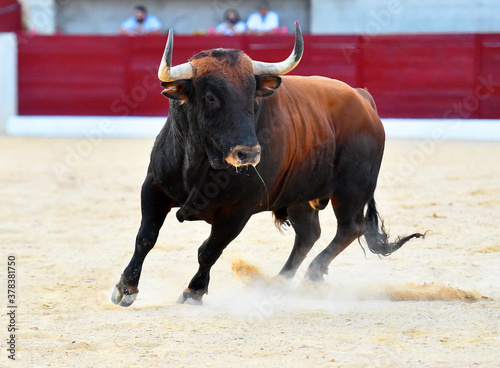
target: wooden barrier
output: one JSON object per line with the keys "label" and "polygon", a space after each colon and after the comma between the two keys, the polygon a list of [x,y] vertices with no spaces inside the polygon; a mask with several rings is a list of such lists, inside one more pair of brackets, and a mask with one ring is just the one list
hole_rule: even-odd
{"label": "wooden barrier", "polygon": [[[366,87],[374,95],[381,117],[414,118],[500,118],[500,34],[455,34],[449,35],[305,36],[305,52],[302,61],[292,74],[303,75],[322,75],[341,80],[355,87]],[[165,36],[130,37],[122,36],[83,36],[67,35],[27,37],[19,34],[19,115],[167,116],[169,102],[160,94],[161,90],[156,74],[165,43]],[[250,36],[191,36],[177,35],[174,46],[174,64],[184,62],[201,50],[219,47],[242,49],[253,59],[263,61],[277,61],[286,58],[292,50],[294,37],[290,34],[266,37]]]}
{"label": "wooden barrier", "polygon": [[21,6],[18,1],[12,0],[4,0],[0,2],[0,32],[20,32],[22,29],[22,15]]}

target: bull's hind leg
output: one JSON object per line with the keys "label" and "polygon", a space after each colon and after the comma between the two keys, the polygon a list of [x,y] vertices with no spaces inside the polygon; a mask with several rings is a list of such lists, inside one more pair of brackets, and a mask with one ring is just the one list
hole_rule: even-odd
{"label": "bull's hind leg", "polygon": [[328,273],[328,267],[332,260],[357,238],[363,234],[366,230],[365,218],[363,213],[365,205],[363,199],[355,198],[349,199],[345,197],[341,204],[332,197],[332,203],[337,219],[337,231],[335,236],[331,243],[311,262],[307,272],[307,277],[313,281],[319,281],[323,280],[323,275]]}
{"label": "bull's hind leg", "polygon": [[318,211],[312,208],[309,203],[299,204],[288,208],[288,215],[291,223],[296,233],[294,245],[291,253],[286,263],[280,272],[280,275],[288,278],[292,278],[314,244],[320,238],[321,230],[319,220]]}
{"label": "bull's hind leg", "polygon": [[162,226],[166,217],[172,206],[173,202],[162,190],[154,180],[152,173],[148,173],[141,192],[141,201],[142,219],[140,228],[136,238],[135,251],[129,264],[125,269],[113,292],[111,300],[116,304],[126,307],[131,305],[134,301],[138,293],[138,285],[144,260],[148,253],[154,246],[157,240],[161,226]]}
{"label": "bull's hind leg", "polygon": [[332,260],[356,239],[366,232],[366,223],[364,212],[366,205],[372,198],[375,189],[383,151],[383,137],[377,138],[367,134],[360,134],[349,140],[346,140],[339,149],[334,165],[334,171],[331,175],[334,179],[333,188],[330,199],[337,219],[337,232],[331,243],[313,260],[308,269],[307,274],[308,278],[314,281],[323,280],[323,275],[327,273],[328,267]]}
{"label": "bull's hind leg", "polygon": [[210,279],[210,272],[211,268],[215,263],[229,243],[238,236],[250,217],[250,214],[245,214],[240,211],[237,213],[231,212],[227,212],[222,209],[218,213],[213,221],[210,236],[201,246],[198,250],[198,257],[199,269],[190,282],[187,288],[179,298],[177,302],[182,304],[187,301],[194,304],[201,304],[203,295],[208,293],[208,287]]}

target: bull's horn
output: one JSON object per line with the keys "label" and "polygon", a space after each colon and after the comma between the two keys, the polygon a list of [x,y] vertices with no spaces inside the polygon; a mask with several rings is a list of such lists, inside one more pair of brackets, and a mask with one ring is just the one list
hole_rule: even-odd
{"label": "bull's horn", "polygon": [[295,35],[295,45],[293,50],[290,56],[285,60],[281,62],[275,63],[270,63],[255,61],[253,61],[254,74],[257,75],[281,75],[286,74],[293,70],[297,66],[300,61],[303,54],[304,48],[304,44],[302,34],[299,25],[298,20],[295,23],[296,28]]}
{"label": "bull's horn", "polygon": [[172,67],[173,36],[173,30],[169,29],[168,38],[165,49],[164,53],[158,72],[158,77],[161,81],[166,82],[170,82],[183,79],[193,79],[193,68],[190,62],[189,62]]}

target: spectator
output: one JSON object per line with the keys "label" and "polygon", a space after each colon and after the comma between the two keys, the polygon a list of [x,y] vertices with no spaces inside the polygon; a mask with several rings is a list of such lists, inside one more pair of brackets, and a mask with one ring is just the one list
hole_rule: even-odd
{"label": "spectator", "polygon": [[120,33],[130,35],[141,35],[157,33],[161,33],[162,29],[162,24],[156,16],[148,14],[146,7],[141,5],[139,5],[134,8],[134,16],[127,19],[123,22],[120,28]]}
{"label": "spectator", "polygon": [[228,35],[237,35],[245,33],[246,27],[245,22],[241,21],[239,13],[236,9],[228,9],[224,14],[224,21],[218,25],[215,29],[215,33],[219,34]]}
{"label": "spectator", "polygon": [[277,32],[279,28],[279,18],[277,12],[271,11],[268,2],[264,0],[258,7],[256,12],[250,15],[247,21],[247,33],[254,34],[263,35]]}

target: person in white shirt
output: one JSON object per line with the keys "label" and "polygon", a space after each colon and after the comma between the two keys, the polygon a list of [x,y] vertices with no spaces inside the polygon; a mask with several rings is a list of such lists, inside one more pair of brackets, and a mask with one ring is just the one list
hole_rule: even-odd
{"label": "person in white shirt", "polygon": [[258,7],[257,12],[250,15],[247,21],[247,33],[254,34],[263,35],[277,32],[279,27],[279,17],[277,13],[271,10],[267,1],[261,3]]}
{"label": "person in white shirt", "polygon": [[134,16],[127,19],[121,24],[120,31],[121,34],[134,35],[142,35],[156,33],[161,33],[162,29],[162,24],[156,16],[148,14],[146,7],[139,5],[134,8]]}
{"label": "person in white shirt", "polygon": [[215,33],[225,35],[237,35],[245,33],[246,27],[245,23],[240,20],[240,15],[236,9],[228,9],[224,14],[224,22],[220,23],[215,29]]}

